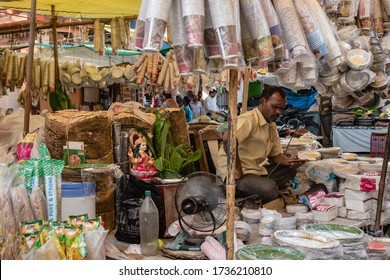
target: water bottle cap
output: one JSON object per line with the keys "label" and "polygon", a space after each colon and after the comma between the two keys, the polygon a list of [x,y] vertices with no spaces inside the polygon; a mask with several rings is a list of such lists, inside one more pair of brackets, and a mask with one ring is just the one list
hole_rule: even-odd
{"label": "water bottle cap", "polygon": [[151,191],[147,191],[149,190],[145,191],[145,196],[151,196]]}

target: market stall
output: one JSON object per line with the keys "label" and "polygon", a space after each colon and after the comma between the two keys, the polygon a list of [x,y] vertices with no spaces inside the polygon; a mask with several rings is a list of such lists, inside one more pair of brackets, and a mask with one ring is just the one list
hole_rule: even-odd
{"label": "market stall", "polygon": [[[30,132],[25,138],[1,148],[15,153],[15,160],[9,155],[1,158],[5,163],[16,162],[10,166],[0,165],[1,179],[0,194],[6,203],[1,204],[2,259],[105,259],[105,252],[112,253],[115,240],[131,244],[125,252],[151,258],[163,255],[172,258],[219,259],[387,259],[390,251],[388,241],[368,235],[381,233],[390,222],[390,191],[386,176],[389,147],[383,152],[384,158],[362,158],[350,153],[360,137],[354,134],[346,146],[339,142],[334,128],[334,147],[322,148],[316,136],[306,132],[299,138],[281,139],[284,152],[305,162],[282,197],[260,209],[240,208],[242,220],[237,222],[234,169],[236,157],[237,93],[240,81],[244,81],[244,100],[247,100],[248,81],[260,80],[267,84],[277,84],[294,90],[316,88],[320,95],[331,97],[334,110],[352,109],[357,104],[367,109],[377,103],[378,98],[387,99],[386,36],[386,10],[376,6],[368,8],[372,1],[344,1],[339,7],[307,0],[222,0],[192,1],[180,0],[143,0],[136,11],[119,9],[120,2],[109,8],[102,4],[86,10],[85,15],[93,16],[94,52],[104,57],[106,48],[105,25],[110,24],[110,48],[113,56],[125,49],[137,48],[138,59],[126,65],[98,67],[80,60],[60,60],[56,37],[57,15],[72,13],[59,5],[51,8],[54,45],[54,60],[34,57],[34,24],[29,28],[32,34],[26,71],[27,85],[25,104],[24,132]],[[145,92],[176,94],[178,87],[193,91],[193,99],[205,87],[216,86],[228,90],[228,123],[216,133],[228,132],[228,175],[225,183],[212,174],[193,176],[193,163],[205,155],[201,148],[192,150],[185,113],[179,108],[144,108]],[[109,110],[84,112],[70,109],[68,92],[76,88],[92,88],[104,90],[116,83],[137,89],[138,103],[112,103]],[[44,125],[34,132],[30,131],[30,98],[59,98],[56,109],[45,115]],[[25,72],[17,54],[7,51],[4,55],[7,68],[5,82],[10,87],[23,80]],[[166,30],[174,48],[164,56],[159,53]],[[128,17],[138,16],[131,46]],[[10,128],[15,121],[5,117],[0,128]],[[188,245],[182,242],[197,240],[201,232],[206,233],[200,243]],[[144,215],[154,212],[150,224],[142,222]],[[153,212],[144,210],[146,202],[154,201]],[[145,242],[146,234],[151,232],[155,235],[149,243]],[[165,243],[160,252],[157,237],[163,238]],[[15,7],[22,7],[27,1],[18,1]],[[34,18],[35,1],[30,10]],[[367,10],[375,11],[374,15],[364,14]],[[16,68],[21,68],[22,76],[16,74]],[[109,20],[104,10],[111,10]],[[339,28],[337,35],[332,31],[335,26]],[[113,242],[105,247],[105,239]],[[223,191],[213,191],[224,185]],[[21,243],[20,252],[14,249]],[[197,185],[194,189],[187,181]],[[283,252],[275,255],[269,251]]]}

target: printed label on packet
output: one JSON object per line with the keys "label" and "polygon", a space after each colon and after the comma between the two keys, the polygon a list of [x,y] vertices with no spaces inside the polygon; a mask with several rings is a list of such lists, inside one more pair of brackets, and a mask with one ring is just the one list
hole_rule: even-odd
{"label": "printed label on packet", "polygon": [[57,213],[57,196],[55,188],[55,183],[56,181],[54,176],[46,176],[45,179],[45,184],[47,200],[48,218],[49,221],[54,221],[58,220]]}
{"label": "printed label on packet", "polygon": [[368,192],[375,191],[376,189],[376,178],[361,178],[360,183],[360,190],[363,192]]}

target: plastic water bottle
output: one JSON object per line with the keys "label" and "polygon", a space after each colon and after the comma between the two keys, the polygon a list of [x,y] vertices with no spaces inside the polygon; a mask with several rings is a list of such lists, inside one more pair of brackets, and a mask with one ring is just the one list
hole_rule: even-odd
{"label": "plastic water bottle", "polygon": [[145,198],[141,206],[139,214],[140,224],[140,241],[141,253],[145,256],[153,256],[158,254],[158,247],[159,247],[158,243],[159,223],[159,215],[158,210],[156,206],[151,197],[151,191],[145,191]]}

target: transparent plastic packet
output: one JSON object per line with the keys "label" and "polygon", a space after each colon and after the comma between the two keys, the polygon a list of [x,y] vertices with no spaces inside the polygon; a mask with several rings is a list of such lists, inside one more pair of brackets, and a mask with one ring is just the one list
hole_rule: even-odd
{"label": "transparent plastic packet", "polygon": [[382,2],[384,1],[378,0],[374,0],[374,5],[373,10],[375,31],[378,35],[381,38],[384,33],[384,28],[383,23],[384,23],[382,7]]}
{"label": "transparent plastic packet", "polygon": [[17,167],[9,167],[0,163],[0,178],[4,178],[0,182],[0,259],[5,260],[17,259],[19,254],[18,250],[20,237],[18,233],[19,233],[19,228],[16,223],[12,205],[10,187],[11,189],[12,182],[18,170]]}
{"label": "transparent plastic packet", "polygon": [[[82,169],[81,172],[82,181],[84,184],[88,182],[96,182],[96,202],[105,201],[116,189],[116,184],[114,183],[114,179],[120,179],[123,175],[123,173],[117,165],[113,164],[101,167],[89,168]],[[84,188],[87,188],[86,184]]]}
{"label": "transparent plastic packet", "polygon": [[105,260],[106,258],[106,253],[104,243],[105,239],[108,234],[109,231],[100,226],[96,229],[89,231],[85,232],[85,237],[87,249],[88,254],[87,255],[86,259],[89,260]]}
{"label": "transparent plastic packet", "polygon": [[335,260],[343,258],[343,248],[338,240],[333,239],[327,237],[320,234],[310,233],[304,230],[279,230],[274,233],[274,241],[277,245],[285,247],[297,249],[305,255],[306,259],[313,260]]}
{"label": "transparent plastic packet", "polygon": [[244,57],[242,47],[241,31],[240,16],[240,2],[235,0],[233,0],[233,12],[235,22],[236,36],[237,46],[238,52],[236,57],[233,57],[225,60],[225,63],[223,67],[224,70],[228,69],[232,69],[240,71],[244,71],[245,66],[246,68],[246,63]]}
{"label": "transparent plastic packet", "polygon": [[131,46],[130,44],[131,49],[141,49],[143,48],[143,44],[145,32],[145,30],[146,10],[148,9],[149,0],[143,0],[141,4],[140,10],[138,14],[138,17],[136,21],[136,25],[135,27],[134,34],[131,40]]}
{"label": "transparent plastic packet", "polygon": [[193,50],[189,49],[187,45],[176,45],[178,46],[173,46],[176,56],[176,60],[179,71],[179,74],[182,76],[192,75],[194,72],[193,59]]}
{"label": "transparent plastic packet", "polygon": [[373,1],[369,0],[360,0],[359,5],[359,9],[358,16],[359,24],[362,29],[365,29],[370,30],[372,25],[373,19]]}
{"label": "transparent plastic packet", "polygon": [[328,52],[325,56],[325,58],[331,67],[337,67],[341,62],[341,52],[328,18],[317,1],[303,0],[306,6],[313,16],[317,19],[319,27],[324,38],[326,46],[327,46]]}
{"label": "transparent plastic packet", "polygon": [[[283,36],[283,32],[280,23],[280,21],[273,5],[272,4],[271,0],[262,0],[259,2],[261,2],[267,21],[272,39],[272,42],[274,50],[275,51],[280,48],[283,48],[284,44]],[[276,57],[276,52],[275,55]]]}
{"label": "transparent plastic packet", "polygon": [[204,43],[204,36],[205,14],[205,5],[204,1],[181,0],[182,9],[182,15],[184,20],[184,24],[187,40],[187,44],[189,48],[196,48],[203,47]]}
{"label": "transparent plastic packet", "polygon": [[206,58],[205,51],[203,47],[202,47],[191,50],[193,51],[193,57],[194,73],[199,75],[206,74],[207,70],[207,63]]}
{"label": "transparent plastic packet", "polygon": [[192,75],[194,70],[193,69],[193,51],[188,48],[186,35],[184,25],[184,20],[181,11],[182,11],[181,6],[181,1],[176,0],[172,2],[172,7],[170,13],[170,20],[172,35],[172,44],[175,51],[177,64],[180,75]]}
{"label": "transparent plastic packet", "polygon": [[257,53],[257,55],[261,61],[271,61],[274,57],[274,52],[271,35],[266,16],[261,3],[259,0],[244,0],[240,1],[241,11],[244,16],[248,26],[251,36],[254,40]]}
{"label": "transparent plastic packet", "polygon": [[305,35],[309,46],[311,50],[316,57],[321,57],[325,55],[328,51],[322,34],[319,28],[318,23],[316,19],[304,4],[302,0],[293,0],[294,6],[295,4],[296,11],[299,17]]}
{"label": "transparent plastic packet", "polygon": [[211,73],[220,73],[222,71],[225,61],[223,59],[219,58],[208,59],[208,72]]}
{"label": "transparent plastic packet", "polygon": [[241,33],[242,45],[242,49],[244,57],[247,61],[253,61],[257,59],[257,54],[255,46],[255,43],[249,31],[249,29],[248,25],[241,12],[240,17]]}
{"label": "transparent plastic packet", "polygon": [[238,51],[237,33],[235,17],[231,17],[234,13],[234,3],[238,0],[209,0],[210,13],[213,26],[218,42],[219,47],[221,51],[221,56],[224,60],[235,57],[239,56]]}
{"label": "transparent plastic packet", "polygon": [[272,246],[264,244],[253,244],[244,247],[236,252],[236,258],[240,260],[301,260],[305,259],[305,255],[301,252],[292,248],[287,248],[280,246]]}
{"label": "transparent plastic packet", "polygon": [[213,27],[213,24],[211,16],[210,7],[208,1],[205,1],[205,22],[204,29],[205,27],[204,34],[204,43],[206,51],[207,56],[209,59],[220,58],[221,56],[221,50],[218,42],[217,35]]}
{"label": "transparent plastic packet", "polygon": [[145,28],[145,32],[143,44],[143,50],[146,52],[157,52],[161,49],[162,43],[162,39],[165,33],[169,16],[169,13],[171,8],[172,0],[149,0],[149,4],[146,11]]}
{"label": "transparent plastic packet", "polygon": [[274,6],[276,11],[279,17],[281,25],[284,35],[286,46],[290,53],[292,59],[300,55],[307,53],[305,36],[302,29],[299,19],[298,15],[296,12],[294,4],[292,0],[285,0],[287,1],[279,0],[274,0]]}
{"label": "transparent plastic packet", "polygon": [[337,22],[341,23],[339,24],[344,24],[353,23],[355,20],[355,10],[357,6],[355,2],[357,1],[355,0],[340,0],[340,2],[338,6],[337,14],[338,14]]}
{"label": "transparent plastic packet", "polygon": [[[15,220],[18,225],[24,222],[30,222],[34,220],[34,216],[30,204],[28,190],[31,191],[31,182],[32,170],[26,166],[20,166],[20,173],[14,180],[10,189],[10,192],[12,204]],[[25,182],[29,182],[29,186],[25,187]]]}

